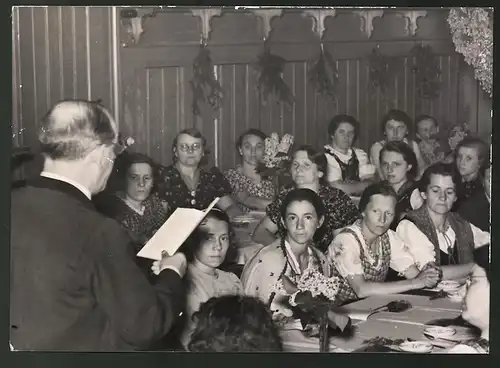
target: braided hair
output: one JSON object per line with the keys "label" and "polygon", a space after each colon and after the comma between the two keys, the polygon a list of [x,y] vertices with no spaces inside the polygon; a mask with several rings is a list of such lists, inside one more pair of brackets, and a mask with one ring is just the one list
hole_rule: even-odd
{"label": "braided hair", "polygon": [[[286,213],[288,208],[291,203],[295,202],[306,201],[310,203],[315,209],[318,218],[324,217],[326,213],[326,209],[323,202],[317,193],[310,189],[304,188],[298,188],[290,191],[284,198],[280,207],[280,213],[283,220],[286,218]],[[280,247],[285,259],[285,265],[278,278],[278,281],[282,279],[287,269],[288,265],[288,255],[286,250],[285,241],[286,232],[280,237]],[[276,293],[274,290],[270,295],[268,302],[268,306],[270,307],[275,297]]]}

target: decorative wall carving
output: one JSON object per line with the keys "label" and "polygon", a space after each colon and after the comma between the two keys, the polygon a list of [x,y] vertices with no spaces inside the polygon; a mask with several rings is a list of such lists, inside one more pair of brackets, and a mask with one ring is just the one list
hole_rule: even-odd
{"label": "decorative wall carving", "polygon": [[249,9],[253,14],[261,19],[261,30],[262,36],[264,41],[267,40],[271,29],[271,22],[274,17],[279,17],[283,14],[283,9],[276,9]]}
{"label": "decorative wall carving", "polygon": [[358,15],[361,19],[361,31],[365,33],[366,34],[368,38],[370,38],[374,28],[373,24],[373,20],[378,17],[382,17],[385,11],[381,10],[362,10],[360,11],[354,11],[354,13]]}
{"label": "decorative wall carving", "polygon": [[325,22],[326,18],[331,17],[329,16],[335,17],[336,13],[336,10],[332,8],[326,9],[318,9],[304,10],[302,13],[303,16],[308,16],[313,18],[313,25],[312,29],[319,37],[321,41],[325,30]]}
{"label": "decorative wall carving", "polygon": [[415,36],[418,26],[417,24],[418,18],[427,16],[427,11],[417,10],[410,10],[406,11],[397,11],[396,14],[398,16],[404,18],[406,23],[405,28],[407,35],[414,36]]}

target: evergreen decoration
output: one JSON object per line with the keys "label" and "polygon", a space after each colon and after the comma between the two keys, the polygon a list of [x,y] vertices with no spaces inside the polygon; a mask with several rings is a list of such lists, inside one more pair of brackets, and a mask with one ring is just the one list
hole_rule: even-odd
{"label": "evergreen decoration", "polygon": [[433,51],[432,47],[429,45],[416,44],[410,51],[410,57],[414,60],[412,70],[416,78],[415,80],[417,93],[421,98],[428,99],[433,99],[439,96],[441,84],[440,78],[441,70],[436,56]]}
{"label": "evergreen decoration", "polygon": [[313,85],[317,93],[326,97],[337,100],[336,91],[339,81],[339,75],[336,63],[329,52],[324,49],[323,44],[321,44],[321,51],[318,59],[314,62],[309,70],[309,80]]}

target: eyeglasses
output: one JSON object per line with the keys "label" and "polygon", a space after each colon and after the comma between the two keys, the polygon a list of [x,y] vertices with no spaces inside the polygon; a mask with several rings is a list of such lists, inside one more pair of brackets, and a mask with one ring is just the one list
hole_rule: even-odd
{"label": "eyeglasses", "polygon": [[185,144],[181,144],[179,147],[179,149],[183,152],[192,152],[197,151],[201,149],[201,144],[199,143],[195,143],[191,145]]}

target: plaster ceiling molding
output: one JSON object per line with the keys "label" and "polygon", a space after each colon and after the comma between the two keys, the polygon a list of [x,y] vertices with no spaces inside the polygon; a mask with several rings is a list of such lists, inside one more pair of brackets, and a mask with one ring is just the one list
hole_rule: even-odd
{"label": "plaster ceiling molding", "polygon": [[253,14],[261,19],[261,32],[264,42],[268,39],[271,28],[271,22],[274,17],[281,17],[282,13],[283,13],[283,9],[273,8],[268,8],[266,9],[249,9]]}
{"label": "plaster ceiling molding", "polygon": [[382,17],[385,11],[381,10],[363,10],[359,11],[355,11],[353,12],[361,18],[361,23],[360,28],[362,32],[366,34],[368,38],[371,38],[372,33],[374,29],[373,22],[374,19],[378,17]]}
{"label": "plaster ceiling molding", "polygon": [[217,16],[222,16],[222,8],[204,8],[202,9],[192,9],[191,11],[192,15],[200,18],[201,20],[202,30],[200,43],[204,44],[209,41],[209,37],[211,30],[211,18]]}
{"label": "plaster ceiling molding", "polygon": [[121,9],[120,14],[121,22],[122,26],[124,26],[128,36],[128,40],[126,42],[122,43],[122,47],[126,47],[132,44],[138,44],[140,40],[141,36],[145,30],[146,19],[156,16],[159,10],[158,8],[153,8],[141,7],[139,8],[125,8]]}
{"label": "plaster ceiling molding", "polygon": [[418,26],[417,24],[418,18],[427,16],[427,11],[419,10],[407,10],[403,11],[397,10],[395,14],[399,17],[405,18],[404,19],[406,23],[405,26],[406,34],[411,36],[415,36]]}
{"label": "plaster ceiling molding", "polygon": [[325,29],[325,22],[326,18],[330,17],[336,17],[336,10],[333,8],[323,8],[321,9],[316,9],[304,10],[301,14],[305,17],[312,17],[313,19],[312,31],[318,35],[322,41]]}

